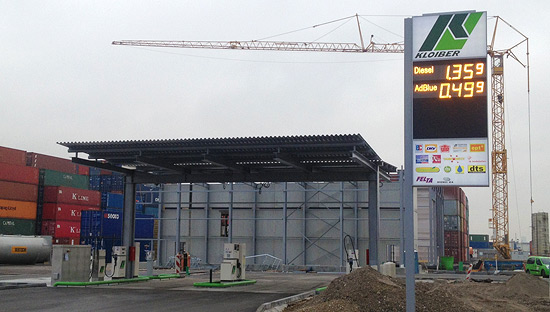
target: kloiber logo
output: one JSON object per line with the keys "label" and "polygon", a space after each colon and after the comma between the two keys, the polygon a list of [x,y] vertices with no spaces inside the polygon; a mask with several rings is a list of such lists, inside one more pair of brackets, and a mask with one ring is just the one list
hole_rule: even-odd
{"label": "kloiber logo", "polygon": [[415,59],[443,57],[455,57],[459,55],[460,51],[464,46],[482,16],[483,12],[477,12],[473,13],[464,13],[444,15],[440,15],[433,26],[415,57]]}

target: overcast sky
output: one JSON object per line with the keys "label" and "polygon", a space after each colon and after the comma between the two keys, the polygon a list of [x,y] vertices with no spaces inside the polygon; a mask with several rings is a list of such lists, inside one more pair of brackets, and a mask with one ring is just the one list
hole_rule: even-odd
{"label": "overcast sky", "polygon": [[[0,145],[68,158],[67,150],[55,142],[149,139],[336,134],[360,133],[384,160],[399,167],[403,164],[403,54],[283,52],[151,48],[111,46],[113,40],[136,39],[197,40],[248,40],[261,39],[299,29],[305,30],[275,37],[269,40],[337,42],[359,42],[356,20],[346,20],[314,28],[310,26],[358,14],[366,41],[372,34],[377,42],[399,42],[403,40],[403,18],[426,13],[471,10],[488,11],[488,36],[492,37],[496,14],[528,36],[530,41],[532,158],[534,211],[549,211],[544,188],[550,184],[547,155],[550,155],[549,132],[550,111],[547,98],[550,67],[547,57],[550,42],[548,18],[550,1],[526,1],[521,5],[516,1],[271,1],[244,0],[222,1],[0,1],[0,130],[2,134]],[[509,160],[510,236],[530,238],[529,169],[527,88],[526,69],[509,57],[505,64],[506,137]],[[491,216],[491,188],[466,188],[470,202],[470,233],[489,233],[488,220]],[[497,48],[509,48],[523,39],[502,23],[497,30]],[[525,63],[525,45],[520,45],[514,52]]]}

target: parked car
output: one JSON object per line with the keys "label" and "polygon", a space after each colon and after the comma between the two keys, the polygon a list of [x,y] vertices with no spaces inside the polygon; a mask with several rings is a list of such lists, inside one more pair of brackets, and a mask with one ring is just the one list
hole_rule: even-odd
{"label": "parked car", "polygon": [[535,275],[539,275],[547,279],[550,275],[550,257],[534,256],[530,256],[527,260],[526,264],[525,265],[525,272],[528,273]]}

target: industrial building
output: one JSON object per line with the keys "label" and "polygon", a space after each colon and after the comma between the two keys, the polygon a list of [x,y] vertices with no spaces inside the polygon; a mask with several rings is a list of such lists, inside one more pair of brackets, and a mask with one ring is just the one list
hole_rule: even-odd
{"label": "industrial building", "polygon": [[[219,264],[222,256],[223,243],[230,241],[246,244],[249,255],[267,254],[280,259],[282,265],[293,267],[329,267],[342,269],[347,261],[344,240],[345,235],[351,235],[355,247],[359,252],[359,263],[362,267],[367,263],[393,261],[401,264],[401,235],[400,184],[395,174],[392,181],[380,183],[380,232],[377,262],[369,259],[368,196],[368,182],[250,183],[168,184],[158,187],[158,196],[152,196],[159,208],[159,236],[150,242],[157,247],[159,264],[166,263],[176,253],[177,213],[180,208],[180,241],[185,242],[187,250],[203,263]],[[418,188],[417,193],[415,220],[416,224],[415,248],[418,252],[419,261],[429,264],[436,264],[440,256],[451,255],[451,250],[458,247],[444,238],[452,229],[446,228],[444,219],[452,217],[448,207],[457,206],[456,200],[443,197],[443,188]],[[465,261],[456,252],[456,261]],[[459,192],[460,188],[450,188]],[[448,208],[444,211],[445,202]]]}
{"label": "industrial building", "polygon": [[548,213],[544,212],[532,213],[532,247],[531,254],[541,256],[550,256],[549,232],[549,228]]}

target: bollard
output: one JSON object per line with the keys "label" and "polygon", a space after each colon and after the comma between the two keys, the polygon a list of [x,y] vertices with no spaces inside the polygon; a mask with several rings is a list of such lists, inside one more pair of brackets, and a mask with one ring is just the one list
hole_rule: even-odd
{"label": "bollard", "polygon": [[210,275],[209,282],[212,283],[212,269],[210,269]]}

